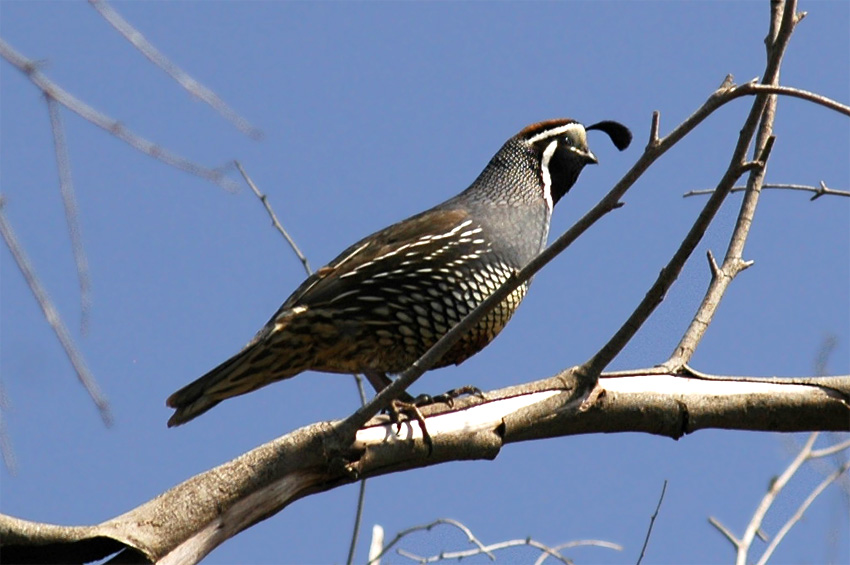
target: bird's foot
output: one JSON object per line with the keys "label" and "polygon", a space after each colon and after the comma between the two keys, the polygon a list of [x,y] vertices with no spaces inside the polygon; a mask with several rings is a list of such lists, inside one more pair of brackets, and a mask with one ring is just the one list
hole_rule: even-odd
{"label": "bird's foot", "polygon": [[433,451],[433,441],[427,429],[424,416],[421,412],[417,403],[418,397],[409,402],[397,399],[391,401],[388,410],[391,422],[396,425],[398,434],[401,430],[401,414],[405,414],[409,420],[415,420],[419,425],[422,432],[424,442],[428,447],[428,455],[430,456]]}
{"label": "bird's foot", "polygon": [[419,425],[423,435],[423,439],[427,446],[429,455],[433,452],[433,441],[426,425],[425,419],[419,407],[421,407],[437,403],[444,403],[452,407],[455,399],[464,395],[472,395],[481,398],[485,398],[483,392],[475,386],[467,385],[436,395],[421,394],[413,398],[406,393],[391,402],[387,410],[391,421],[396,427],[398,434],[401,430],[401,414],[407,416],[408,420],[415,420]]}
{"label": "bird's foot", "polygon": [[453,408],[454,400],[462,395],[471,395],[482,399],[486,398],[483,393],[478,387],[467,385],[461,387],[450,390],[438,395],[433,396],[425,394],[421,394],[414,398],[412,402],[418,407],[420,407],[436,403],[444,403]]}

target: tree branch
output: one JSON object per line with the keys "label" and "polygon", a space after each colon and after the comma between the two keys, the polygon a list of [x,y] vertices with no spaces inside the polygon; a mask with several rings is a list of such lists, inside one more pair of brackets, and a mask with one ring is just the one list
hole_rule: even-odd
{"label": "tree branch", "polygon": [[0,55],[21,72],[47,97],[61,104],[87,121],[104,130],[128,144],[134,149],[175,168],[213,182],[229,190],[234,189],[236,184],[225,176],[222,168],[214,169],[196,163],[163,148],[131,131],[120,122],[100,112],[72,95],[42,74],[39,70],[36,62],[21,55],[6,42],[0,38]]}
{"label": "tree branch", "polygon": [[[832,189],[828,187],[824,181],[821,181],[818,187],[807,185],[780,183],[766,183],[762,185],[762,189],[796,190],[814,193],[810,200],[815,200],[823,196],[828,195],[850,197],[850,191]],[[689,191],[683,194],[683,198],[700,195],[712,194],[715,190],[713,189],[706,189],[704,190],[695,190]],[[731,189],[731,193],[740,192],[747,190],[747,186],[736,186]]]}
{"label": "tree branch", "polygon": [[453,407],[438,405],[422,407],[434,447],[430,455],[417,425],[404,422],[398,435],[386,416],[379,417],[357,432],[355,441],[343,455],[326,447],[338,442],[337,423],[324,422],[301,428],[259,447],[227,463],[196,476],[131,511],[96,526],[67,528],[0,516],[3,560],[14,562],[37,555],[41,561],[66,561],[70,551],[84,553],[91,559],[102,558],[121,546],[152,561],[164,563],[195,563],[227,539],[255,523],[268,518],[300,498],[365,478],[458,460],[493,459],[505,445],[528,440],[598,432],[642,432],[674,438],[708,428],[778,431],[849,430],[850,376],[796,379],[790,384],[778,379],[747,380],[735,377],[713,380],[690,378],[683,374],[662,374],[640,371],[628,376],[621,372],[602,381],[606,393],[586,412],[563,410],[564,398],[574,394],[562,376],[490,392],[483,399],[476,397],[457,399]]}
{"label": "tree branch", "polygon": [[74,187],[71,174],[70,161],[65,135],[58,104],[53,98],[46,95],[46,99],[54,141],[54,152],[56,157],[60,191],[62,197],[68,229],[80,287],[81,307],[81,330],[85,333],[87,329],[91,303],[90,282],[88,263],[82,238]]}
{"label": "tree branch", "polygon": [[[758,94],[740,135],[729,169],[711,199],[715,200],[717,207],[712,209],[711,220],[722,202],[734,186],[734,180],[730,173],[744,166],[744,156],[757,126],[754,154],[756,166],[750,170],[746,193],[722,264],[718,270],[713,264],[713,275],[706,293],[691,322],[669,358],[663,365],[669,370],[676,370],[688,363],[702,339],[730,284],[739,273],[753,264],[743,260],[743,251],[755,214],[766,169],[766,165],[775,139],[772,134],[777,102],[776,94],[767,95],[763,93]],[[767,52],[767,64],[762,84],[778,85],[781,61],[795,27],[803,16],[796,13],[796,0],[788,0],[784,2],[771,2],[771,26],[765,41]],[[711,207],[711,201],[706,204],[703,214]]]}
{"label": "tree branch", "polygon": [[46,291],[39,281],[23,249],[19,244],[11,225],[7,221],[3,208],[5,203],[0,195],[0,236],[4,240],[27,284],[43,312],[45,318],[55,333],[79,380],[95,404],[105,425],[110,426],[112,422],[111,410],[108,401],[101,392],[96,380],[87,367],[84,360]]}
{"label": "tree branch", "polygon": [[[819,435],[817,432],[811,434],[795,458],[781,474],[772,480],[768,489],[752,516],[741,539],[737,538],[732,532],[713,517],[709,517],[709,522],[717,528],[734,546],[736,554],[736,565],[746,565],[751,547],[755,537],[765,538],[761,532],[762,525],[767,513],[792,478],[807,461],[829,455],[841,449],[845,449],[850,445],[846,442],[818,450],[812,449]],[[765,565],[778,545],[793,526],[797,523],[814,500],[831,484],[850,469],[850,463],[845,462],[823,480],[806,498],[796,511],[783,525],[768,545],[758,562],[758,565]]]}
{"label": "tree branch", "polygon": [[667,486],[667,481],[665,478],[656,508],[651,517],[646,536],[637,561],[635,565],[640,565],[645,554],[651,535],[655,521],[657,517],[663,501]]}
{"label": "tree branch", "polygon": [[94,9],[138,50],[154,64],[168,74],[184,89],[210,106],[242,132],[252,138],[258,140],[263,137],[262,131],[250,124],[247,120],[232,109],[214,92],[193,78],[166,57],[137,30],[119,14],[104,0],[88,0]]}

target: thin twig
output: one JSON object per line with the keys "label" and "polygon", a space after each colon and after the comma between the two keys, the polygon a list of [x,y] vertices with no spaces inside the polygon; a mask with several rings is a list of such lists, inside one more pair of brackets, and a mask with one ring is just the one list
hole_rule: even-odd
{"label": "thin twig", "polygon": [[356,508],[355,519],[348,553],[346,561],[347,565],[352,565],[353,562],[362,521],[363,509],[365,505],[365,495],[366,479],[359,480],[358,496],[358,500]]}
{"label": "thin twig", "polygon": [[[792,184],[763,184],[761,189],[792,190],[810,192],[814,193],[812,201],[822,196],[827,195],[850,197],[850,191],[831,189],[822,181],[818,187],[808,185]],[[683,198],[700,195],[706,195],[714,193],[715,189],[706,189],[702,190],[693,190],[683,194]],[[747,191],[747,186],[735,186],[729,191],[733,193]]]}
{"label": "thin twig", "polygon": [[737,547],[736,565],[746,565],[749,550],[757,533],[761,528],[766,514],[773,504],[778,496],[793,476],[808,459],[809,454],[819,434],[816,432],[811,434],[800,452],[782,474],[771,482],[770,487],[755,511]]}
{"label": "thin twig", "polygon": [[[588,546],[600,547],[617,551],[622,551],[623,547],[619,544],[602,540],[576,540],[554,546],[550,549],[559,552],[564,549],[567,549],[575,547]],[[543,552],[534,563],[534,565],[541,565],[552,555],[546,552]]]}
{"label": "thin twig", "polygon": [[43,312],[46,319],[56,335],[75,371],[78,378],[99,410],[100,415],[105,425],[112,426],[112,416],[108,402],[101,392],[94,377],[88,369],[81,354],[74,343],[62,320],[39,281],[28,259],[19,244],[11,226],[7,221],[3,210],[4,202],[0,195],[0,232],[26,282]]}
{"label": "thin twig", "polygon": [[13,447],[6,427],[5,415],[10,406],[9,399],[5,393],[5,389],[0,379],[0,451],[5,465],[10,474],[15,475],[17,471],[17,465]]}
{"label": "thin twig", "polygon": [[809,459],[813,459],[825,457],[830,456],[834,454],[847,449],[850,448],[850,440],[846,440],[846,441],[824,448],[817,450],[812,450],[809,454]]}
{"label": "thin twig", "polygon": [[[253,192],[262,203],[268,214],[274,227],[282,234],[292,250],[301,262],[308,276],[313,274],[309,261],[286,230],[277,217],[266,195],[258,188],[239,161],[234,161],[235,165],[242,176]],[[365,499],[366,478],[359,481],[358,501],[355,513],[355,518],[346,564],[351,565],[353,562],[362,521]],[[363,385],[363,378],[358,374],[352,374],[357,387],[361,403],[361,407],[367,403],[367,397]]]}
{"label": "thin twig", "polygon": [[740,542],[734,534],[724,525],[715,518],[709,515],[708,522],[713,526],[731,542],[736,549],[740,546]]}
{"label": "thin twig", "polygon": [[824,376],[829,374],[828,366],[830,357],[831,357],[838,344],[838,338],[834,335],[827,335],[823,340],[816,356],[814,366],[814,374],[820,376]]}
{"label": "thin twig", "polygon": [[58,104],[52,97],[46,96],[54,142],[54,151],[56,156],[60,191],[62,198],[80,287],[81,307],[81,331],[86,334],[91,304],[90,281],[88,263],[83,243],[74,188],[72,180],[69,154]]}
{"label": "thin twig", "polygon": [[[676,370],[689,362],[712,320],[732,280],[752,263],[743,260],[743,252],[755,214],[766,169],[766,164],[774,142],[772,132],[777,100],[775,94],[765,95],[763,88],[758,94],[741,133],[729,169],[718,187],[718,192],[712,194],[703,212],[709,207],[712,199],[721,202],[735,182],[727,175],[743,165],[747,149],[758,126],[754,148],[754,160],[761,165],[750,170],[747,185],[748,189],[741,204],[739,212],[720,271],[722,275],[713,277],[700,304],[689,325],[668,359],[661,365],[670,370]],[[767,52],[767,63],[762,83],[775,85],[779,79],[779,71],[785,50],[798,20],[796,12],[796,0],[788,0],[784,3],[770,2],[771,22],[766,42]]]}
{"label": "thin twig", "polygon": [[663,484],[661,493],[655,510],[651,516],[649,527],[638,559],[636,564],[640,565],[645,553],[652,531],[666,492],[667,480],[665,479]]}
{"label": "thin twig", "polygon": [[426,557],[417,555],[403,549],[396,549],[397,554],[422,564],[437,562],[447,560],[461,559],[485,553],[491,556],[491,560],[496,560],[492,552],[519,546],[529,546],[540,550],[544,555],[558,560],[566,565],[573,565],[573,561],[566,557],[556,550],[529,537],[529,538],[509,540],[492,544],[479,548],[453,552],[441,552],[440,554]]}
{"label": "thin twig", "polygon": [[36,62],[21,55],[6,42],[0,38],[0,55],[20,71],[49,98],[53,99],[84,119],[123,141],[138,151],[178,169],[215,183],[229,190],[235,189],[236,185],[234,181],[226,177],[223,168],[213,169],[196,163],[163,148],[131,131],[120,122],[102,113],[75,97],[42,74],[39,70]]}
{"label": "thin twig", "polygon": [[[352,565],[360,532],[365,504],[365,491],[367,479],[363,478],[359,482],[358,500],[355,513],[355,519],[348,552],[347,565]],[[354,379],[357,387],[362,407],[367,401],[366,391],[365,393],[362,376],[358,374],[353,374]]]}
{"label": "thin twig", "polygon": [[387,553],[392,547],[405,537],[413,533],[421,531],[429,531],[439,525],[447,525],[452,526],[461,531],[466,536],[469,543],[476,545],[480,553],[486,553],[491,560],[496,559],[491,553],[487,551],[483,543],[478,540],[467,526],[455,520],[446,518],[441,518],[427,524],[413,526],[398,532],[389,543],[384,546],[381,551],[370,560],[366,565],[371,565],[377,560]]}
{"label": "thin twig", "polygon": [[[805,462],[828,456],[850,447],[850,440],[814,451],[813,446],[819,435],[817,432],[811,434],[794,459],[779,477],[774,478],[748,524],[743,537],[739,540],[729,530],[713,517],[709,517],[709,522],[713,525],[736,547],[736,564],[741,565],[747,563],[749,551],[755,537],[765,538],[761,532],[762,524],[766,514],[784,488]],[[814,500],[828,485],[837,480],[850,468],[850,462],[844,462],[839,468],[828,475],[810,494],[791,517],[785,523],[771,541],[759,561],[759,565],[766,563],[778,545],[792,527],[797,523]]]}
{"label": "thin twig", "polygon": [[147,58],[153,63],[169,75],[186,90],[210,106],[241,131],[253,139],[261,139],[263,135],[261,130],[251,125],[248,121],[233,110],[211,90],[200,83],[172,62],[147,40],[144,36],[103,0],[88,0],[93,8],[111,25]]}
{"label": "thin twig", "polygon": [[817,497],[833,482],[850,469],[850,462],[847,462],[834,472],[828,476],[815,488],[798,508],[796,512],[783,525],[770,543],[757,563],[757,565],[765,565],[779,544],[794,525],[801,519],[805,512]]}
{"label": "thin twig", "polygon": [[239,161],[235,161],[235,166],[251,189],[254,193],[261,201],[271,219],[273,225],[283,236],[293,251],[301,262],[308,276],[314,274],[307,259],[288,232],[279,221],[268,200],[267,196],[261,192],[244,169]]}
{"label": "thin twig", "polygon": [[799,98],[825,107],[836,111],[845,115],[850,116],[850,106],[843,104],[821,95],[807,91],[791,87],[771,84],[754,84],[749,87],[753,92],[787,96]]}

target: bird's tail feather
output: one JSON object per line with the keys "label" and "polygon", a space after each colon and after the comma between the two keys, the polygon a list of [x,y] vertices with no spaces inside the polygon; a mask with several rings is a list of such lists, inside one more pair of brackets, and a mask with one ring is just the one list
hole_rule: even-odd
{"label": "bird's tail feather", "polygon": [[185,423],[206,412],[223,400],[250,392],[278,380],[290,377],[296,374],[273,374],[269,361],[269,348],[261,342],[254,341],[240,352],[196,380],[172,394],[166,401],[167,406],[174,408],[175,412],[168,421],[168,427],[174,427]]}

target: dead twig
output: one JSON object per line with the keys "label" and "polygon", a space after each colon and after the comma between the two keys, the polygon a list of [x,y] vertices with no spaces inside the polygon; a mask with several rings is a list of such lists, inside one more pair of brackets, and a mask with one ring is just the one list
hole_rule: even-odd
{"label": "dead twig", "polygon": [[578,540],[565,543],[554,547],[548,546],[529,537],[521,539],[508,540],[487,545],[483,544],[471,531],[467,526],[455,520],[449,519],[439,519],[430,523],[416,526],[400,531],[392,540],[377,552],[370,552],[370,560],[367,565],[376,565],[384,554],[405,537],[420,531],[429,531],[439,525],[449,525],[461,531],[466,537],[467,541],[476,546],[472,549],[450,552],[442,551],[438,555],[426,556],[421,556],[402,549],[396,549],[397,554],[422,564],[455,559],[459,560],[468,557],[484,554],[492,561],[496,560],[495,551],[522,546],[531,546],[542,552],[534,565],[541,565],[549,556],[566,564],[573,564],[571,560],[560,553],[561,549],[583,546],[595,546],[621,551],[623,546],[602,540]]}
{"label": "dead twig", "polygon": [[[812,201],[826,195],[850,197],[850,191],[833,189],[829,188],[823,180],[818,187],[808,185],[792,184],[771,184],[767,183],[762,185],[762,189],[787,190],[791,190],[809,192],[815,193],[810,199]],[[715,189],[706,189],[702,190],[693,190],[683,194],[683,198],[700,195],[706,195],[714,193]],[[747,191],[747,186],[736,186],[731,189],[732,193]]]}
{"label": "dead twig", "polygon": [[137,30],[119,14],[104,0],[88,0],[93,8],[111,25],[147,58],[170,76],[187,91],[210,106],[243,133],[254,139],[261,139],[263,135],[262,131],[252,125],[243,117],[233,110],[215,93],[193,78],[171,61],[154,46]]}
{"label": "dead twig", "polygon": [[270,204],[266,195],[262,193],[247,173],[239,161],[235,161],[235,166],[251,189],[264,206],[271,220],[273,225],[283,236],[303,266],[308,276],[314,274],[310,266],[309,262],[298,246],[278,219]]}
{"label": "dead twig", "polygon": [[[677,370],[689,362],[712,320],[730,284],[739,273],[753,264],[743,259],[743,253],[758,203],[769,157],[775,140],[772,134],[777,104],[777,94],[764,94],[771,89],[757,89],[756,100],[743,128],[728,172],[742,169],[747,163],[743,160],[753,135],[757,130],[748,181],[746,194],[742,202],[723,262],[719,267],[713,266],[713,276],[702,301],[694,315],[691,322],[668,359],[662,365],[670,370]],[[770,2],[771,23],[765,42],[767,54],[767,62],[762,84],[774,86],[778,83],[782,59],[794,29],[803,16],[796,12],[796,0],[788,0],[784,2]],[[710,197],[720,203],[734,186],[734,182],[725,183],[721,181],[717,192]],[[727,175],[724,179],[733,180]]]}
{"label": "dead twig", "polygon": [[75,261],[80,289],[81,303],[81,329],[84,334],[87,330],[91,301],[89,269],[82,238],[75,193],[71,175],[70,160],[58,103],[50,97],[46,97],[54,143],[54,151],[57,161],[60,191],[64,205],[65,215]]}
{"label": "dead twig", "polygon": [[456,520],[445,518],[441,518],[427,524],[413,526],[400,531],[393,537],[391,541],[382,547],[381,551],[372,557],[366,565],[372,565],[390,550],[394,546],[405,537],[420,531],[429,531],[435,527],[441,525],[446,525],[454,527],[463,533],[466,537],[469,543],[476,545],[479,551],[485,553],[492,560],[496,558],[489,552],[484,550],[484,544],[477,539],[468,527]]}
{"label": "dead twig", "polygon": [[846,462],[823,480],[809,495],[793,514],[780,529],[771,541],[762,556],[757,563],[757,565],[765,565],[779,544],[790,530],[803,516],[805,512],[814,501],[827,487],[850,469],[850,462]]}
{"label": "dead twig", "polygon": [[112,422],[111,410],[108,402],[101,392],[96,380],[87,367],[82,356],[73,341],[58,312],[53,305],[44,289],[41,285],[28,259],[19,244],[12,228],[8,222],[3,211],[4,201],[0,195],[0,234],[5,242],[26,282],[42,310],[47,321],[56,335],[73,367],[78,378],[99,410],[100,415],[105,425],[111,426]]}
{"label": "dead twig", "polygon": [[642,548],[636,564],[640,565],[645,553],[653,528],[656,519],[663,501],[667,486],[667,480],[665,479],[663,484],[661,493],[655,510],[651,516],[650,522]]}
{"label": "dead twig", "polygon": [[[313,274],[309,261],[279,220],[271,205],[266,194],[260,191],[239,161],[235,161],[235,165],[240,173],[255,195],[262,203],[271,220],[273,225],[283,236],[302,264],[308,276]],[[362,520],[363,511],[365,504],[365,496],[366,478],[360,481],[358,492],[358,500],[355,513],[355,519],[346,562],[349,565],[353,563]],[[353,374],[361,402],[361,406],[366,404],[367,398],[363,385],[363,378],[358,374]]]}
{"label": "dead twig", "polygon": [[0,55],[21,72],[37,87],[41,90],[48,99],[52,99],[89,122],[127,143],[134,149],[175,168],[215,183],[229,190],[235,189],[236,183],[225,176],[224,168],[210,168],[196,163],[163,148],[131,131],[120,122],[102,113],[75,97],[42,74],[36,62],[21,55],[6,42],[0,38]]}
{"label": "dead twig", "polygon": [[[839,451],[850,448],[850,441],[817,450],[812,449],[819,435],[818,431],[811,434],[796,457],[780,475],[771,481],[769,488],[756,509],[742,537],[738,539],[732,532],[712,516],[708,521],[723,534],[733,545],[736,551],[736,565],[746,565],[753,540],[757,537],[762,537],[761,530],[766,515],[780,494],[804,463],[823,457],[827,457]],[[850,462],[845,462],[813,489],[797,510],[783,525],[771,541],[759,560],[759,565],[766,563],[786,534],[797,523],[814,500],[831,484],[850,469]]]}

